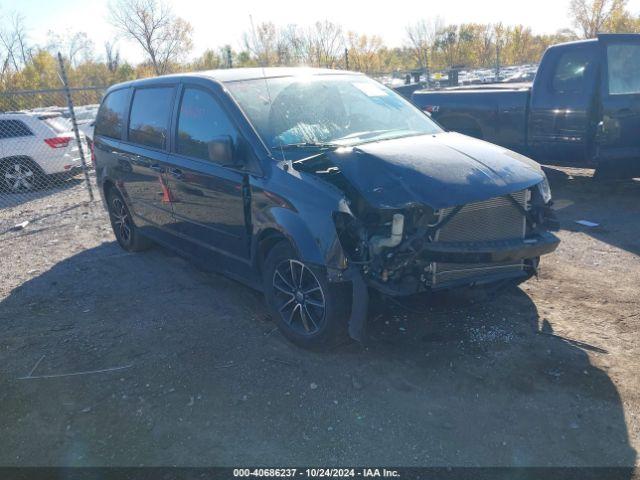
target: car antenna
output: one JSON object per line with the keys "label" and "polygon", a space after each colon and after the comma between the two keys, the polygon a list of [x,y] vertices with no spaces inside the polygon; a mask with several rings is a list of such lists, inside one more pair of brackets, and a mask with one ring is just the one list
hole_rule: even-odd
{"label": "car antenna", "polygon": [[[273,108],[273,104],[268,81],[266,75],[265,70],[264,59],[260,59],[259,53],[258,55],[258,59],[262,71],[263,79],[267,93],[268,98],[270,106],[270,108]],[[249,17],[254,46],[256,50],[258,45],[256,33],[252,15],[250,13]],[[286,159],[283,148],[281,143],[279,141],[280,150],[283,162],[286,163]],[[288,163],[285,166],[285,171],[292,167]]]}

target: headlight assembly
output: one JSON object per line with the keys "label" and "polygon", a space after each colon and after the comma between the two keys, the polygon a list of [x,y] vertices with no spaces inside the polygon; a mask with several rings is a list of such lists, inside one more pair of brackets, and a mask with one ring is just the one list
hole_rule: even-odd
{"label": "headlight assembly", "polygon": [[545,174],[543,181],[538,184],[538,189],[545,204],[549,203],[551,201],[552,197],[550,186],[548,180],[548,179]]}

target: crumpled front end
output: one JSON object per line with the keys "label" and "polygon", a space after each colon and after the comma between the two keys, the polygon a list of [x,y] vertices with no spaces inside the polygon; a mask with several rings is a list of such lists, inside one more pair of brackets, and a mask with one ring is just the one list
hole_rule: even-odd
{"label": "crumpled front end", "polygon": [[333,217],[342,259],[337,278],[356,278],[385,294],[399,296],[440,289],[508,280],[523,280],[536,273],[540,256],[556,250],[559,240],[548,231],[557,227],[551,208],[551,195],[547,180],[539,165],[527,158],[496,146],[455,134],[440,134],[397,139],[322,152],[293,162],[293,169],[332,185],[344,196],[343,208],[334,210]]}
{"label": "crumpled front end", "polygon": [[357,219],[341,213],[336,220],[339,238],[351,264],[359,267],[367,283],[383,293],[400,296],[426,291],[487,283],[510,279],[525,279],[536,273],[540,256],[551,252],[557,248],[560,240],[548,231],[557,227],[549,203],[544,202],[540,188],[535,186],[514,193],[464,205],[433,210],[423,205],[415,205],[399,210],[380,210],[368,213]]}

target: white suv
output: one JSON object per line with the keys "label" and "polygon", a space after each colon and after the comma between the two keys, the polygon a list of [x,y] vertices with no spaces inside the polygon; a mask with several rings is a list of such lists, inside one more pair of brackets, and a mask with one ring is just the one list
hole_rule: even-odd
{"label": "white suv", "polygon": [[[29,113],[0,113],[0,190],[15,192],[29,191],[46,185],[47,175],[56,174],[77,174],[82,167],[78,146],[69,122],[58,115],[48,115]],[[89,155],[83,133],[81,133],[85,155]]]}

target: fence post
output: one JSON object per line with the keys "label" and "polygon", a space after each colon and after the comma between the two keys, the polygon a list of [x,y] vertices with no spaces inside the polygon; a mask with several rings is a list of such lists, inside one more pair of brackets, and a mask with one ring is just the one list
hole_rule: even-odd
{"label": "fence post", "polygon": [[89,194],[90,201],[93,202],[94,198],[93,192],[89,176],[84,152],[78,128],[71,94],[62,57],[59,51],[58,54],[58,60],[60,68],[61,77],[67,99],[68,109],[69,109],[74,133],[79,150],[86,186]]}
{"label": "fence post", "polygon": [[233,68],[233,65],[231,47],[229,46],[226,47],[227,66],[229,68]]}

